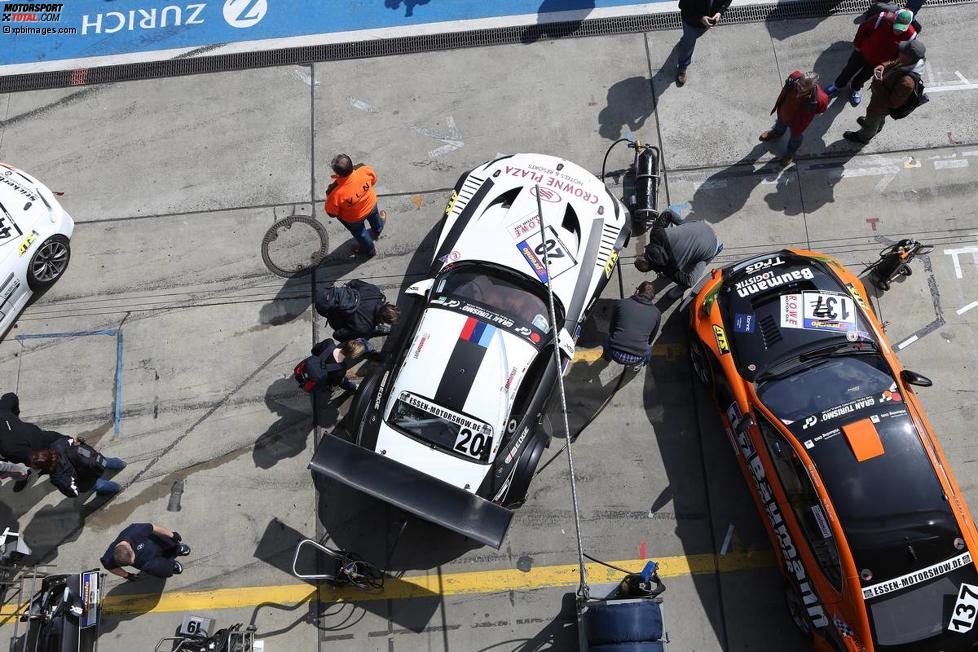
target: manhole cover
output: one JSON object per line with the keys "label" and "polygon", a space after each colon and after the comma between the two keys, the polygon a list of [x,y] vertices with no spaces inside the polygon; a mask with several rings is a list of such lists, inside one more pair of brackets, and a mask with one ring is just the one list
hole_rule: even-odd
{"label": "manhole cover", "polygon": [[293,215],[276,222],[268,231],[263,239],[261,246],[262,259],[270,271],[282,277],[291,278],[308,274],[319,265],[328,253],[328,235],[323,225],[313,217],[300,215]]}

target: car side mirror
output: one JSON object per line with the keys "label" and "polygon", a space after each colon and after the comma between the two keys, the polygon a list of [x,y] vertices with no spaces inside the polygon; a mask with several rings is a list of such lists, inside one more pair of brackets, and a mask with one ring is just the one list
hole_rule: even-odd
{"label": "car side mirror", "polygon": [[434,278],[430,278],[418,282],[412,285],[405,290],[405,294],[411,294],[426,297],[429,293],[434,283]]}
{"label": "car side mirror", "polygon": [[904,369],[900,375],[902,381],[907,384],[925,387],[931,387],[933,384],[932,380],[916,372]]}
{"label": "car side mirror", "polygon": [[566,329],[561,329],[558,334],[557,341],[558,346],[563,355],[569,360],[572,360],[575,354],[576,348],[574,339]]}

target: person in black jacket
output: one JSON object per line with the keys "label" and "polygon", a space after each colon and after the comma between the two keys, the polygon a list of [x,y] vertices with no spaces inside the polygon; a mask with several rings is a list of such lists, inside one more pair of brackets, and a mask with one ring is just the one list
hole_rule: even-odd
{"label": "person in black jacket", "polygon": [[677,46],[678,66],[676,81],[678,87],[682,87],[687,81],[687,69],[690,65],[695,46],[696,40],[719,22],[723,14],[729,7],[731,0],[680,0],[679,4],[683,34]]}
{"label": "person in black jacket", "polygon": [[638,286],[632,296],[616,301],[609,327],[609,335],[605,346],[604,357],[623,365],[630,365],[634,371],[638,371],[650,362],[652,347],[651,343],[658,331],[661,318],[661,313],[653,303],[655,291],[653,282],[645,281]]}
{"label": "person in black jacket", "polygon": [[311,355],[297,365],[294,370],[294,377],[302,389],[307,392],[312,392],[321,387],[333,388],[337,386],[348,392],[354,392],[357,388],[356,384],[346,378],[346,373],[363,354],[365,350],[364,342],[358,339],[346,341],[339,345],[331,338],[318,343],[312,348]]}
{"label": "person in black jacket", "polygon": [[110,545],[100,560],[104,568],[110,572],[129,581],[136,581],[140,575],[123,570],[124,566],[132,566],[150,575],[163,578],[182,573],[184,567],[174,558],[191,554],[191,548],[183,542],[180,533],[149,523],[135,523],[125,528]]}
{"label": "person in black jacket", "polygon": [[112,495],[121,491],[121,486],[116,482],[101,477],[108,471],[117,471],[125,468],[126,463],[119,458],[106,458],[82,440],[61,435],[49,448],[39,451],[32,452],[30,456],[30,466],[43,474],[49,474],[52,483],[67,497],[74,498],[93,490],[99,495]]}
{"label": "person in black jacket", "polygon": [[54,431],[44,430],[36,425],[22,421],[19,416],[20,412],[19,397],[13,392],[0,396],[0,458],[11,464],[7,472],[12,472],[15,467],[22,465],[23,472],[19,474],[14,486],[14,492],[22,491],[30,481],[31,454],[50,448],[59,440],[66,436]]}
{"label": "person in black jacket", "polygon": [[706,222],[687,222],[668,228],[654,228],[650,233],[650,240],[643,254],[635,260],[635,267],[643,273],[654,271],[667,277],[678,285],[666,296],[672,300],[680,298],[687,289],[692,288],[706,270],[706,266],[722,251],[723,247],[712,228]]}
{"label": "person in black jacket", "polygon": [[356,339],[363,339],[368,351],[372,350],[367,341],[370,337],[389,334],[392,324],[396,324],[400,317],[399,309],[389,302],[378,286],[360,280],[354,279],[342,287],[330,287],[320,294],[315,303],[316,311],[325,318],[334,330],[333,336],[340,342]]}

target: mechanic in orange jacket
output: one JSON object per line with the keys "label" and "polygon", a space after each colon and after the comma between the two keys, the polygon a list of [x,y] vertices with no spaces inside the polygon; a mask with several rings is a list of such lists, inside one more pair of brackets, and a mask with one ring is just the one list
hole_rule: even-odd
{"label": "mechanic in orange jacket", "polygon": [[804,73],[796,70],[792,72],[786,80],[781,92],[771,113],[776,115],[775,126],[759,135],[760,141],[770,141],[780,138],[786,131],[790,130],[786,153],[781,160],[782,165],[787,166],[792,163],[803,139],[803,133],[815,117],[827,110],[829,98],[826,92],[819,86],[817,73],[811,72]]}
{"label": "mechanic in orange jacket", "polygon": [[332,177],[333,181],[326,190],[325,212],[332,217],[336,218],[347,228],[357,241],[353,248],[353,255],[363,254],[368,258],[374,256],[376,252],[373,240],[379,238],[383,230],[385,219],[379,211],[376,194],[374,190],[377,180],[376,174],[372,168],[364,164],[354,165],[351,158],[345,154],[339,154],[331,161],[331,167],[335,173]]}

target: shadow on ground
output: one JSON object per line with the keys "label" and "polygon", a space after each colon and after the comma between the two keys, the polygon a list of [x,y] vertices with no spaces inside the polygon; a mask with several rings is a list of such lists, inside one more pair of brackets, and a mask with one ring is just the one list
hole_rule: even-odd
{"label": "shadow on ground", "polygon": [[[522,38],[524,43],[531,43],[544,38],[557,38],[575,34],[592,9],[595,9],[595,0],[543,0],[538,10],[537,24],[528,27]],[[575,12],[563,18],[558,22],[552,22],[553,17],[546,15],[555,12],[571,12]]]}

